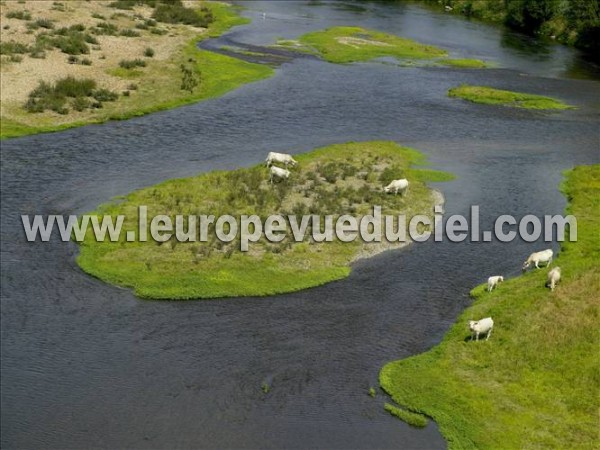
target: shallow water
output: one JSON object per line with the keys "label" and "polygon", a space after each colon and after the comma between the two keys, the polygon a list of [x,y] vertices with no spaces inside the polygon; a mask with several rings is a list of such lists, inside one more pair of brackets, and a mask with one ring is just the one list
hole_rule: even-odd
{"label": "shallow water", "polygon": [[[76,246],[59,242],[28,244],[20,224],[19,214],[82,213],[117,195],[170,178],[258,163],[268,151],[302,152],[335,142],[388,139],[423,150],[436,168],[456,173],[458,180],[438,185],[446,195],[446,214],[467,213],[471,204],[481,205],[483,227],[499,214],[560,214],[566,202],[558,190],[562,170],[599,160],[598,133],[600,83],[576,78],[594,77],[597,69],[569,48],[545,45],[495,28],[410,5],[333,3],[244,2],[253,24],[235,29],[226,39],[252,45],[267,45],[278,37],[293,38],[307,31],[337,25],[353,24],[388,31],[448,48],[458,55],[497,61],[503,68],[481,71],[396,67],[375,62],[342,66],[303,57],[281,66],[273,78],[243,87],[221,98],[136,119],[1,142],[2,332],[2,448],[63,448],[67,447],[132,448],[187,447],[220,448],[438,448],[446,446],[434,424],[422,431],[412,428],[383,412],[384,395],[370,399],[367,388],[377,385],[378,371],[385,362],[421,352],[436,344],[468,303],[468,290],[492,274],[517,274],[522,260],[543,243],[480,244],[424,243],[357,263],[349,279],[290,295],[194,302],[155,302],[138,300],[128,290],[111,287],[82,273],[75,264]],[[575,111],[545,113],[495,108],[446,98],[446,90],[461,83],[482,84],[555,96],[579,107]],[[273,386],[268,396],[260,390],[265,379]]]}

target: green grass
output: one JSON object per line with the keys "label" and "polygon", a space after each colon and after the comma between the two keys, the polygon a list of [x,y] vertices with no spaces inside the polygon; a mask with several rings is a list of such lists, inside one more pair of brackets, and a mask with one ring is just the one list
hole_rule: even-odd
{"label": "green grass", "polygon": [[[381,205],[383,214],[432,214],[433,199],[425,181],[437,173],[410,167],[424,162],[420,153],[391,142],[366,142],[332,145],[298,156],[299,166],[293,170],[289,181],[272,185],[268,184],[268,171],[263,164],[228,172],[214,172],[184,179],[172,180],[134,192],[116,202],[100,206],[95,213],[105,215],[126,214],[124,230],[136,230],[138,221],[138,205],[147,205],[149,218],[158,214],[181,215],[213,214],[217,217],[226,213],[231,215],[256,214],[263,218],[273,214],[353,214],[359,217],[372,211],[372,205]],[[161,299],[183,299],[269,295],[294,291],[319,285],[348,276],[351,262],[358,254],[373,248],[360,242],[296,243],[290,238],[279,244],[262,241],[250,244],[249,252],[240,252],[238,242],[226,246],[212,238],[207,242],[177,243],[175,239],[159,245],[151,239],[147,242],[96,242],[90,232],[81,246],[78,263],[84,271],[110,283],[133,288],[139,297]],[[383,187],[391,178],[405,177],[412,181],[408,197],[383,194]]]}
{"label": "green grass", "polygon": [[480,69],[489,67],[487,63],[481,60],[477,59],[443,59],[436,61],[440,64],[453,67],[460,68],[467,68]]}
{"label": "green grass", "polygon": [[421,428],[426,426],[428,422],[427,418],[424,415],[406,410],[387,403],[384,404],[384,409],[392,415],[402,420],[410,425]]}
{"label": "green grass", "polygon": [[371,60],[375,58],[386,57],[422,59],[427,59],[446,56],[446,51],[433,46],[422,44],[412,40],[385,33],[357,27],[334,27],[325,30],[308,33],[300,37],[298,41],[290,41],[280,40],[277,44],[301,51],[311,52],[317,54],[327,61],[335,63],[346,63]]}
{"label": "green grass", "polygon": [[538,95],[501,90],[483,86],[477,86],[461,85],[461,86],[453,88],[448,91],[449,96],[455,98],[459,98],[476,103],[496,105],[528,109],[538,109],[542,110],[557,109],[561,110],[573,108],[573,107],[553,98]]}
{"label": "green grass", "polygon": [[[600,233],[600,165],[577,167],[568,173],[562,187],[569,201],[567,212],[576,216],[578,221],[578,242],[564,242],[560,254],[553,264],[561,267],[563,279],[553,293],[544,286],[548,270],[540,269],[507,281],[491,294],[486,292],[484,284],[471,291],[475,303],[464,311],[439,345],[424,354],[387,364],[380,373],[380,385],[399,404],[413,411],[419,411],[435,420],[451,449],[524,448],[590,449],[599,447],[598,410],[600,387],[600,371],[598,319],[598,292],[600,288]],[[469,335],[467,320],[491,316],[496,323],[490,341],[471,342],[466,339]],[[522,258],[515,254],[515,267],[520,267]]]}
{"label": "green grass", "polygon": [[[235,14],[236,9],[225,4],[217,3],[205,3],[211,10],[216,20],[209,25],[207,33],[194,38],[167,62],[156,64],[149,62],[143,70],[129,69],[119,67],[109,70],[109,74],[128,79],[137,79],[140,87],[136,93],[92,113],[88,117],[75,119],[70,122],[65,122],[65,116],[60,116],[60,123],[55,116],[35,116],[35,122],[32,121],[33,116],[18,110],[0,120],[0,138],[4,139],[45,132],[58,131],[74,127],[111,120],[122,120],[184,105],[220,96],[242,85],[263,79],[273,75],[274,71],[271,67],[247,62],[234,58],[199,49],[195,46],[199,40],[219,35],[231,27],[249,21]],[[192,67],[201,77],[200,86],[190,93],[181,89],[181,76],[180,67],[182,63]]]}

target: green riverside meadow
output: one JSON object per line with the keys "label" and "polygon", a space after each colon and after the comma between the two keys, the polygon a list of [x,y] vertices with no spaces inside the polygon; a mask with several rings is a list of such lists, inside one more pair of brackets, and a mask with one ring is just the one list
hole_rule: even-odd
{"label": "green riverside meadow", "polygon": [[[600,383],[600,334],[598,330],[598,293],[600,289],[600,215],[600,165],[577,167],[567,173],[562,188],[569,202],[566,213],[576,215],[578,223],[578,242],[563,242],[560,253],[550,267],[561,267],[562,279],[553,293],[545,285],[548,269],[534,269],[519,277],[507,280],[491,293],[486,292],[485,285],[477,286],[471,293],[475,303],[463,312],[440,344],[426,353],[387,364],[380,372],[380,385],[402,409],[415,414],[422,414],[435,420],[451,449],[520,448],[598,448],[598,387]],[[467,321],[493,317],[494,328],[490,340],[470,341]],[[515,267],[521,267],[523,255],[515,255]],[[409,416],[409,424],[415,421]]]}

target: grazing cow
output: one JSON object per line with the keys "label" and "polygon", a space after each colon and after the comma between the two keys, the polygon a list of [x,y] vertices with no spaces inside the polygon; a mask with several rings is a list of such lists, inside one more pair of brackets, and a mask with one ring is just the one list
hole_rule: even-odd
{"label": "grazing cow", "polygon": [[404,179],[399,179],[397,180],[393,180],[389,185],[384,188],[384,191],[387,193],[394,192],[395,196],[399,192],[403,195],[407,194],[408,190],[409,183],[408,180]]}
{"label": "grazing cow", "polygon": [[556,286],[556,284],[560,281],[561,277],[561,271],[560,267],[554,267],[553,269],[548,272],[546,286],[550,288],[552,292]]}
{"label": "grazing cow", "polygon": [[298,164],[296,160],[294,160],[292,156],[288,154],[279,153],[273,152],[269,152],[267,157],[265,161],[266,161],[267,167],[271,167],[275,162],[285,165],[286,169],[289,164],[294,167]]}
{"label": "grazing cow", "polygon": [[532,264],[539,269],[539,263],[544,263],[547,268],[551,264],[553,256],[553,251],[550,249],[548,249],[543,251],[532,253],[528,258],[523,264],[522,270],[524,271],[528,269]]}
{"label": "grazing cow", "polygon": [[487,290],[490,292],[497,287],[499,283],[504,281],[504,280],[503,276],[492,276],[488,278]]}
{"label": "grazing cow", "polygon": [[278,167],[274,166],[270,166],[270,182],[273,183],[274,178],[276,178],[280,180],[286,180],[288,179],[290,175],[290,171],[286,169],[282,169]]}
{"label": "grazing cow", "polygon": [[474,336],[477,342],[480,335],[486,334],[486,341],[489,339],[494,323],[491,317],[487,318],[481,319],[478,321],[469,321],[469,328],[472,334],[471,339],[472,341]]}

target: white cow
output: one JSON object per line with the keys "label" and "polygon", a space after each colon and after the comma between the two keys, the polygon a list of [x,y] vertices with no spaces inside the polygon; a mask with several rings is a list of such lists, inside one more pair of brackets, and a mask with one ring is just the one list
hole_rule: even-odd
{"label": "white cow", "polygon": [[551,249],[547,249],[539,252],[532,253],[528,258],[523,264],[522,270],[524,271],[528,269],[532,264],[539,269],[539,263],[544,263],[546,267],[550,265],[552,261],[553,256],[553,252]]}
{"label": "white cow", "polygon": [[489,339],[494,323],[491,317],[481,319],[478,321],[472,321],[474,320],[469,321],[469,328],[472,334],[471,339],[472,340],[474,336],[477,342],[481,334],[486,334],[486,341]]}
{"label": "white cow", "polygon": [[295,166],[298,164],[291,155],[287,154],[273,152],[269,152],[267,157],[265,161],[266,161],[267,167],[271,167],[275,162],[283,164],[287,168],[288,165]]}
{"label": "white cow", "polygon": [[280,168],[275,166],[271,166],[270,169],[270,182],[273,183],[274,178],[280,179],[281,180],[285,179],[286,180],[288,179],[291,173],[289,170]]}
{"label": "white cow", "polygon": [[556,286],[556,284],[560,281],[561,277],[561,271],[560,267],[554,267],[553,269],[548,272],[546,286],[548,287],[553,291]]}
{"label": "white cow", "polygon": [[403,195],[407,194],[408,190],[409,184],[408,180],[404,179],[400,179],[396,180],[393,180],[389,185],[384,188],[384,191],[387,193],[394,192],[394,194],[398,194],[398,192],[400,192],[402,196]]}
{"label": "white cow", "polygon": [[497,287],[499,283],[504,281],[504,277],[502,276],[492,276],[488,278],[487,290],[490,292]]}

